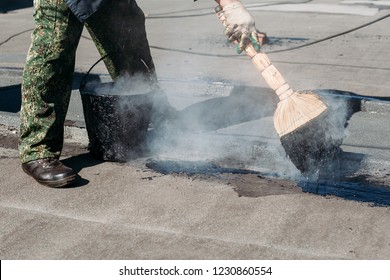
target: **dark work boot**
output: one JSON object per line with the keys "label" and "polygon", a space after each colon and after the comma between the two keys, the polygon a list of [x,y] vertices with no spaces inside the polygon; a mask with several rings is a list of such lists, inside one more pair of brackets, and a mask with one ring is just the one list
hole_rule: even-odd
{"label": "dark work boot", "polygon": [[40,159],[32,161],[26,163],[22,163],[22,167],[23,171],[32,177],[39,183],[46,186],[56,188],[64,187],[69,185],[73,183],[78,179],[78,175],[70,168],[61,163],[58,159],[52,158],[48,158],[44,159]]}

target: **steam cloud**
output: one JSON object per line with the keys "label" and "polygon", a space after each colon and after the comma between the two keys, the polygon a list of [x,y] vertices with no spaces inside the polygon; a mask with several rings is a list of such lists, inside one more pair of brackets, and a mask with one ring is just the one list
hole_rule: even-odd
{"label": "steam cloud", "polygon": [[[148,134],[147,144],[150,158],[179,161],[211,162],[223,167],[254,170],[273,175],[294,179],[300,178],[301,174],[289,160],[281,145],[273,125],[273,114],[278,100],[275,94],[269,89],[239,86],[230,87],[230,92],[226,94],[189,102],[191,93],[187,94],[186,102],[193,104],[181,104],[182,100],[174,97],[183,90],[183,85],[179,83],[169,85],[164,88],[174,108],[185,108],[177,112],[170,104],[164,93],[144,75],[129,76],[125,75],[117,80],[114,85],[101,86],[97,88],[97,94],[126,95],[138,95],[152,92],[159,93],[151,95],[154,107],[151,127]],[[343,139],[346,135],[345,127],[348,117],[348,105],[345,99],[326,96],[325,99],[331,109],[330,121],[333,125],[329,131],[329,138],[336,139]],[[123,100],[118,113],[125,108],[130,108]],[[195,84],[188,87],[198,91],[200,86]],[[225,94],[229,87],[225,86]],[[336,170],[339,163],[335,162]],[[128,103],[133,99],[129,98]]]}

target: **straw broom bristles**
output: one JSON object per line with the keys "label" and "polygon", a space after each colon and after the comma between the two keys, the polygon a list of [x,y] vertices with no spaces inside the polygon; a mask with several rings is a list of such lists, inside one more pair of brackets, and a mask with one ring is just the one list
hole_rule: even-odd
{"label": "straw broom bristles", "polygon": [[327,106],[321,101],[317,94],[311,92],[303,93],[295,92],[287,98],[281,101],[277,104],[277,108],[274,114],[274,125],[277,132],[280,137],[285,135],[294,131],[303,125],[308,123],[320,115],[327,110]]}
{"label": "straw broom bristles", "polygon": [[318,95],[312,92],[306,92],[300,93],[292,90],[283,77],[273,64],[265,53],[257,53],[255,49],[251,45],[246,48],[246,54],[251,58],[253,63],[259,70],[267,83],[276,93],[279,97],[280,101],[277,105],[277,108],[274,115],[274,125],[277,132],[280,137],[292,132],[301,126],[309,122],[327,110],[327,107],[324,102],[320,99]]}

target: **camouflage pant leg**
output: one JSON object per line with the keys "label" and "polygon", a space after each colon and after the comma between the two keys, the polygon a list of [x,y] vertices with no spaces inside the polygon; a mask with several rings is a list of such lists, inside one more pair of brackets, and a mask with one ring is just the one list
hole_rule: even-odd
{"label": "camouflage pant leg", "polygon": [[104,6],[87,20],[86,26],[94,42],[102,57],[108,55],[104,62],[112,78],[114,79],[125,73],[132,75],[136,73],[143,73],[149,76],[154,84],[157,80],[154,65],[150,51],[145,28],[145,17],[143,12],[134,0],[108,0]]}
{"label": "camouflage pant leg", "polygon": [[52,157],[59,158],[63,144],[64,122],[69,103],[75,59],[75,53],[83,26],[72,14],[63,0],[34,0],[34,17],[36,26],[32,36],[32,43],[29,50],[23,75],[22,90],[22,100],[19,151],[21,161],[26,162],[42,158]]}

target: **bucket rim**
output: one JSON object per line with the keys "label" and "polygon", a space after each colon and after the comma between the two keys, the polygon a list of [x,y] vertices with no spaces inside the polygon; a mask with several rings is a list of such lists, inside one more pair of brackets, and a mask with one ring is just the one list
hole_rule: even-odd
{"label": "bucket rim", "polygon": [[107,91],[109,91],[114,86],[115,82],[111,81],[113,82],[103,82],[89,83],[80,88],[79,89],[80,94],[83,95],[88,95],[102,97],[132,97],[149,96],[160,93],[158,89],[153,89],[149,91],[143,93],[129,94],[124,93],[120,94],[100,93],[95,90],[107,86]]}

